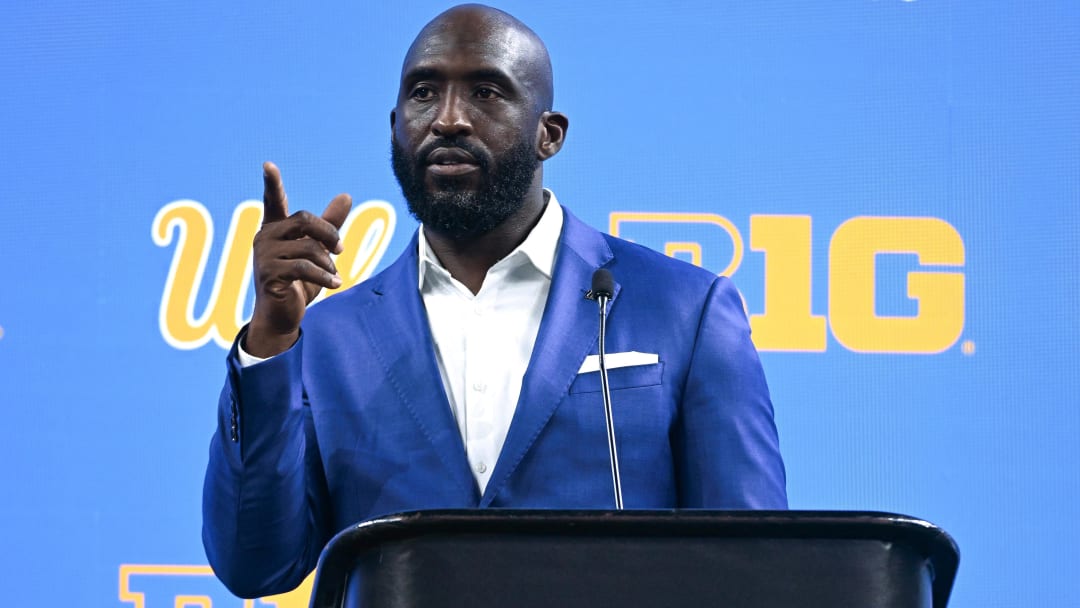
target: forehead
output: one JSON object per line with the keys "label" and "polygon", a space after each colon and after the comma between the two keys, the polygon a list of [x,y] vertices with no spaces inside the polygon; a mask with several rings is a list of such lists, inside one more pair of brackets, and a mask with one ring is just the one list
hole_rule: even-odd
{"label": "forehead", "polygon": [[428,28],[420,34],[409,50],[402,68],[402,80],[417,72],[435,72],[451,77],[458,71],[471,72],[478,70],[501,72],[506,78],[526,82],[532,80],[529,75],[536,58],[536,50],[531,40],[513,29],[485,24],[481,25],[465,25],[454,23],[445,23]]}

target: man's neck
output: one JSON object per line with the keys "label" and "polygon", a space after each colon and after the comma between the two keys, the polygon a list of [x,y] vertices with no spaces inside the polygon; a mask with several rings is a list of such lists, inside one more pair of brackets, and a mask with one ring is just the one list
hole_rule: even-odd
{"label": "man's neck", "polygon": [[491,231],[478,235],[456,239],[425,227],[423,231],[431,250],[452,277],[463,284],[474,294],[479,293],[487,273],[494,264],[508,255],[523,242],[542,216],[548,197],[540,188],[535,193],[531,193],[520,209]]}

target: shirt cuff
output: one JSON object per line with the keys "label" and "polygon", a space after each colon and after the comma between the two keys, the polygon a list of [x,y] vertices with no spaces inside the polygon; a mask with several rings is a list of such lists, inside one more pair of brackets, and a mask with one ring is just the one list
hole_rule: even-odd
{"label": "shirt cuff", "polygon": [[262,362],[272,358],[272,357],[263,358],[252,355],[246,352],[243,346],[243,340],[241,339],[237,345],[237,355],[241,368],[246,368]]}

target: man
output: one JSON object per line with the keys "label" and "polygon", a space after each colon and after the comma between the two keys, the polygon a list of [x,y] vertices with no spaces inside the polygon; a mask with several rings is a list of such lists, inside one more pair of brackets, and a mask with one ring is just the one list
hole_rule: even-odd
{"label": "man", "polygon": [[235,594],[252,597],[287,591],[308,575],[330,535],[355,522],[391,512],[437,508],[610,508],[614,505],[598,373],[589,367],[598,336],[596,303],[585,298],[594,270],[607,267],[616,279],[607,336],[608,353],[638,351],[610,372],[625,504],[629,508],[785,508],[784,474],[768,393],[738,294],[727,279],[587,228],[542,188],[543,163],[562,148],[569,120],[552,109],[552,73],[546,49],[536,34],[508,14],[487,7],[465,4],[442,13],[421,31],[405,57],[396,105],[390,116],[394,169],[410,208],[423,225],[400,259],[377,276],[306,311],[319,289],[340,285],[330,253],[340,249],[337,232],[349,210],[347,194],[333,199],[321,218],[302,212],[289,216],[280,174],[272,164],[265,165],[265,222],[254,243],[256,302],[252,320],[233,347],[204,489],[204,544],[215,571]]}

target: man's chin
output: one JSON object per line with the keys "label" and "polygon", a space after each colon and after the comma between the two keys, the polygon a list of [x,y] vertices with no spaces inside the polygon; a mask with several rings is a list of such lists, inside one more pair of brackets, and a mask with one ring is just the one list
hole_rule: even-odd
{"label": "man's chin", "polygon": [[428,229],[454,239],[474,238],[493,230],[512,214],[513,209],[503,209],[487,205],[474,194],[458,192],[441,192],[433,196],[425,197],[424,201],[411,201],[409,206],[411,214]]}
{"label": "man's chin", "polygon": [[459,174],[440,174],[428,171],[424,179],[425,193],[429,198],[452,197],[465,195],[470,196],[476,196],[481,188],[478,172],[472,171]]}

